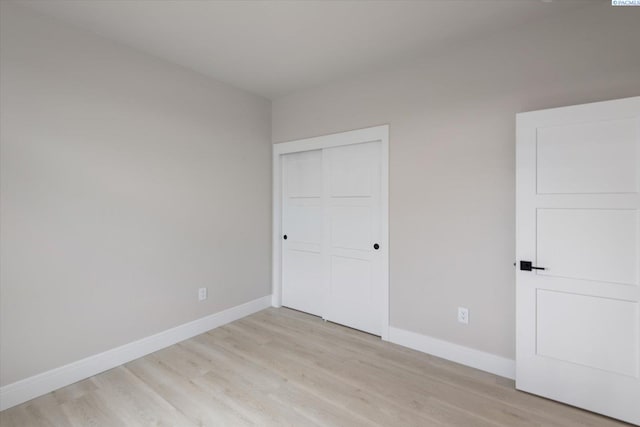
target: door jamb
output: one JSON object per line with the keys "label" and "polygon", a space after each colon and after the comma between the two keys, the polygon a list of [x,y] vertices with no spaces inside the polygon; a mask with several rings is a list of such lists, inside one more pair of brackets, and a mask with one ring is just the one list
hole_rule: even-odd
{"label": "door jamb", "polygon": [[272,192],[273,223],[272,228],[272,307],[280,307],[282,302],[282,286],[281,277],[282,255],[282,208],[282,164],[281,159],[283,154],[293,153],[370,142],[381,142],[381,224],[382,228],[381,237],[381,247],[383,283],[382,332],[381,336],[382,340],[389,341],[389,333],[390,316],[389,307],[389,192],[389,125],[382,125],[367,128],[280,143],[273,145]]}

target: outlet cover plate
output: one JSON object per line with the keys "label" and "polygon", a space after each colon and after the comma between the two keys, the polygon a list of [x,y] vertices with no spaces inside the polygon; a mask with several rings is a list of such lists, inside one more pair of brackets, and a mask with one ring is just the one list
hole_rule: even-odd
{"label": "outlet cover plate", "polygon": [[469,312],[468,308],[462,307],[458,307],[458,314],[457,319],[458,317],[458,322],[465,324],[469,324]]}

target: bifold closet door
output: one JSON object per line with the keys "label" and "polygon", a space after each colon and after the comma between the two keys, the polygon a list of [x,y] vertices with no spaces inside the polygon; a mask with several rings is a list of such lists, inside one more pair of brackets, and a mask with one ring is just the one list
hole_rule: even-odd
{"label": "bifold closet door", "polygon": [[283,155],[282,160],[282,222],[283,226],[282,263],[282,305],[323,317],[324,284],[323,259],[323,216],[322,150],[314,150]]}
{"label": "bifold closet door", "polygon": [[382,325],[383,284],[382,279],[382,254],[387,252],[381,245],[381,143],[371,142],[324,149],[324,184],[325,228],[324,239],[325,258],[325,274],[327,286],[326,305],[324,317],[328,320],[377,335],[381,335]]}

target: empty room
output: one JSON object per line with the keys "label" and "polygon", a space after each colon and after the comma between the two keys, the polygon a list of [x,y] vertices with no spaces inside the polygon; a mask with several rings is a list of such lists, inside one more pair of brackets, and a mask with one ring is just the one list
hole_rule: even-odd
{"label": "empty room", "polygon": [[237,426],[640,426],[640,0],[0,0],[0,427]]}

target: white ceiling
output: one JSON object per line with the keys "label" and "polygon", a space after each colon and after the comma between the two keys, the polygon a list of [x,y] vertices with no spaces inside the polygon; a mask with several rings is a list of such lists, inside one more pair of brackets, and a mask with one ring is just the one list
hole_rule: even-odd
{"label": "white ceiling", "polygon": [[496,0],[350,1],[301,1],[251,0],[247,1],[201,0],[23,0],[19,3],[115,40],[247,90],[272,98],[300,89],[402,61],[493,32],[500,31],[557,13],[562,13],[584,5],[586,1]]}

